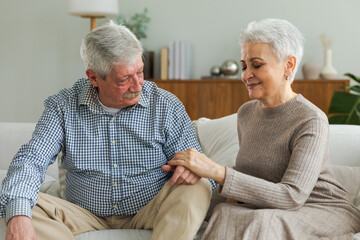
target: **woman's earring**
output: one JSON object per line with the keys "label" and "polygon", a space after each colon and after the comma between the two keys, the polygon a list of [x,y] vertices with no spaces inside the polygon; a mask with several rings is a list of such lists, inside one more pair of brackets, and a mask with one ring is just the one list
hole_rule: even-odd
{"label": "woman's earring", "polygon": [[288,76],[286,76],[286,80],[289,80],[291,78]]}

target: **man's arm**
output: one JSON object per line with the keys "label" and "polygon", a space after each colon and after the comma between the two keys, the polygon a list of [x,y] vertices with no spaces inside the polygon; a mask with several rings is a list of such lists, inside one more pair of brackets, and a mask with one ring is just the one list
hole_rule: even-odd
{"label": "man's arm", "polygon": [[[165,134],[167,141],[165,145],[165,153],[169,161],[175,156],[176,152],[182,151],[186,150],[190,148],[194,148],[201,152],[202,150],[199,143],[195,133],[195,129],[193,124],[190,118],[186,112],[184,105],[177,98],[174,107],[168,114],[166,124],[166,130]],[[181,166],[172,167],[172,166],[165,165],[161,167],[163,171],[174,171],[173,175],[169,181],[170,185],[177,184],[194,184],[199,181],[200,177],[189,170]],[[217,188],[216,187],[216,183],[214,181],[210,180],[213,189]]]}
{"label": "man's arm", "polygon": [[55,105],[48,99],[45,103],[45,110],[37,125],[30,141],[22,146],[12,161],[9,167],[7,176],[3,182],[0,194],[0,217],[6,217],[8,224],[6,237],[9,239],[17,234],[30,234],[34,232],[31,222],[31,210],[37,202],[37,196],[41,183],[45,178],[46,171],[49,165],[55,161],[56,157],[62,146],[63,133],[62,126],[62,122]]}

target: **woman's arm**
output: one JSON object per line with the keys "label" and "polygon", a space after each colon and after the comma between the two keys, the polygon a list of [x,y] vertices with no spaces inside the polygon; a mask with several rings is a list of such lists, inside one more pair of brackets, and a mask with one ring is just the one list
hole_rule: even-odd
{"label": "woman's arm", "polygon": [[[253,205],[262,208],[273,208],[293,210],[299,208],[306,202],[313,190],[317,182],[324,163],[327,159],[328,143],[328,124],[324,119],[314,118],[302,123],[292,135],[290,143],[291,146],[290,155],[287,166],[279,181],[274,182],[245,174],[230,168],[226,168],[226,177],[224,185],[220,192],[222,196]],[[263,164],[267,160],[265,155],[263,161],[257,164]],[[254,152],[259,150],[254,148]],[[267,173],[271,176],[272,172]]]}

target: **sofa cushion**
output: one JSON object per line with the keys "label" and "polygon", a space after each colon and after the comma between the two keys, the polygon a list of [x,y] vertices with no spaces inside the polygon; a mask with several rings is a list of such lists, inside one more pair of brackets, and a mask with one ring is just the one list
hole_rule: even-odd
{"label": "sofa cushion", "polygon": [[150,230],[144,230],[126,229],[116,230],[118,229],[114,229],[110,230],[102,230],[86,232],[75,236],[76,240],[97,240],[101,239],[112,240],[124,239],[133,240],[143,240],[150,239],[152,235],[152,231]]}
{"label": "sofa cushion", "polygon": [[354,205],[360,208],[360,167],[353,167],[337,165],[332,164],[331,167],[333,170],[336,178],[348,192],[352,201],[353,201]]}
{"label": "sofa cushion", "polygon": [[339,165],[354,166],[360,167],[360,135],[360,125],[344,125],[330,124],[330,143],[329,147],[330,153],[330,159],[331,163]]}
{"label": "sofa cushion", "polygon": [[239,148],[238,143],[237,129],[237,125],[236,121],[237,117],[236,114],[234,114],[221,118],[212,120],[207,118],[201,118],[193,122],[195,126],[197,136],[203,151],[205,155],[206,155],[214,161],[224,166],[233,167],[235,166],[235,161],[237,153]]}
{"label": "sofa cushion", "polygon": [[[7,170],[11,161],[22,145],[28,142],[31,138],[36,124],[34,123],[29,123],[1,122],[0,125],[0,169]],[[58,173],[57,162],[49,166],[47,170],[47,174],[58,180]]]}

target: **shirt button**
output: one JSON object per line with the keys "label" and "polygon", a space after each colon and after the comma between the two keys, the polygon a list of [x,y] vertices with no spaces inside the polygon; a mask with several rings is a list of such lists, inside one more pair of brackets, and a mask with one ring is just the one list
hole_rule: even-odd
{"label": "shirt button", "polygon": [[116,209],[118,208],[118,205],[114,204],[116,205],[112,206]]}
{"label": "shirt button", "polygon": [[115,140],[112,140],[111,143],[114,144],[115,144]]}
{"label": "shirt button", "polygon": [[116,164],[113,165],[115,169],[116,168],[119,166]]}
{"label": "shirt button", "polygon": [[113,121],[117,118],[115,116],[110,119]]}
{"label": "shirt button", "polygon": [[113,186],[116,187],[119,185],[116,183],[114,183]]}

